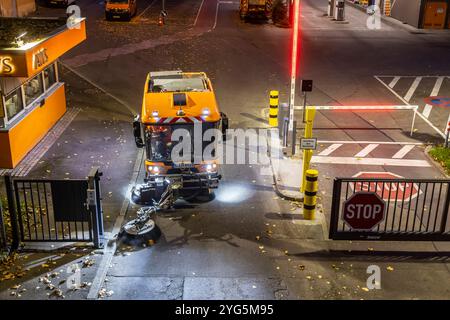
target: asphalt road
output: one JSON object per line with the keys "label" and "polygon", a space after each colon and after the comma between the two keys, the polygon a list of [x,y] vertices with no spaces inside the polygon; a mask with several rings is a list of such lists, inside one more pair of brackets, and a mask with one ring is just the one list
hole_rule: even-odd
{"label": "asphalt road", "polygon": [[[448,264],[428,261],[420,264],[408,260],[396,263],[395,271],[388,271],[392,260],[373,259],[368,252],[366,244],[353,244],[356,255],[341,254],[349,244],[300,240],[305,237],[293,222],[292,204],[277,197],[273,190],[271,175],[260,175],[265,166],[255,165],[223,165],[222,171],[224,178],[214,200],[208,203],[178,203],[176,210],[164,213],[156,219],[163,232],[162,239],[153,247],[133,249],[121,247],[112,260],[104,286],[114,291],[110,299],[187,299],[234,298],[238,299],[373,298],[448,298]],[[123,101],[138,113],[141,103],[143,82],[148,71],[180,69],[188,71],[205,71],[212,79],[220,107],[229,116],[231,128],[267,128],[268,92],[273,89],[281,90],[281,101],[287,101],[289,84],[290,54],[290,30],[263,23],[245,23],[239,19],[237,1],[167,1],[169,16],[166,27],[157,27],[158,2],[142,1],[138,4],[138,15],[130,22],[104,22],[103,17],[103,3],[96,1],[78,0],[78,4],[87,18],[88,40],[62,58],[62,62]],[[416,34],[405,28],[382,24],[382,30],[368,30],[365,26],[365,16],[358,11],[348,8],[349,24],[337,24],[323,16],[328,1],[304,0],[302,11],[302,35],[300,73],[303,78],[315,80],[314,90],[307,100],[310,105],[348,105],[405,104],[394,94],[374,76],[393,77],[380,79],[389,85],[394,77],[434,75],[441,76],[450,75],[448,33]],[[320,153],[336,141],[359,142],[337,152],[336,157],[353,156],[366,147],[365,141],[422,143],[439,139],[434,128],[418,118],[413,138],[409,137],[411,115],[404,112],[341,112],[325,111],[318,114],[318,139],[331,143],[322,143]],[[392,171],[405,176],[429,177],[442,176],[434,166],[423,168],[345,165],[340,166],[317,163],[318,168],[328,177],[368,170]],[[366,292],[366,267],[375,262],[383,268],[383,290]],[[391,158],[398,150],[381,144],[373,158]],[[428,161],[418,147],[407,156],[413,160]],[[377,244],[377,248],[390,251],[399,244]],[[115,218],[120,206],[110,206],[108,214]],[[427,92],[424,88],[422,95],[419,90],[411,101],[420,101]],[[442,115],[433,117],[436,127],[445,115],[441,109]],[[416,249],[430,249],[429,244],[413,244]],[[329,179],[320,182],[327,191],[331,188]],[[438,95],[448,95],[449,87],[444,85]],[[114,192],[124,188],[122,179]],[[328,250],[335,250],[333,255],[321,255]],[[46,8],[40,14],[59,10]],[[131,209],[126,219],[134,216]]]}

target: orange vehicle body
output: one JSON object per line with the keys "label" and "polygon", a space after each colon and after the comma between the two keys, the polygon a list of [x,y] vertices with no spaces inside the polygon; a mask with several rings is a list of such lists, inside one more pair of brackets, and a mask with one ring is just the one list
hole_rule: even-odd
{"label": "orange vehicle body", "polygon": [[118,19],[122,19],[131,20],[132,17],[136,15],[137,11],[137,0],[108,0],[105,4],[105,18],[108,20]]}
{"label": "orange vehicle body", "polygon": [[[227,123],[226,116],[220,112],[210,79],[202,72],[164,71],[166,72],[151,72],[147,77],[145,84],[141,115],[134,123],[136,144],[146,148],[147,157],[145,161],[146,175],[145,181],[152,183],[163,177],[183,179],[183,189],[201,189],[207,192],[217,187],[220,179],[219,170],[219,160],[215,157],[203,158],[204,141],[203,134],[209,129],[217,129],[222,128],[222,132],[226,131]],[[173,159],[172,150],[179,141],[173,142],[172,135],[177,129],[181,129],[188,133],[193,146],[189,153],[182,159]],[[194,155],[195,143],[200,143],[200,158]],[[140,135],[142,131],[145,132],[143,140]]]}

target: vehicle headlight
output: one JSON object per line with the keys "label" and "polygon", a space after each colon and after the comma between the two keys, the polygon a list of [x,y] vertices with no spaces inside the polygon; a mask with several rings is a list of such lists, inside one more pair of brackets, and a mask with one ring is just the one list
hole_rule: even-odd
{"label": "vehicle headlight", "polygon": [[147,167],[147,171],[151,174],[157,175],[160,174],[161,170],[160,167],[156,166],[150,166],[152,165],[148,166]]}
{"label": "vehicle headlight", "polygon": [[207,172],[209,173],[210,172],[215,172],[217,168],[217,164],[213,163],[214,164],[209,164],[203,165],[203,169]]}

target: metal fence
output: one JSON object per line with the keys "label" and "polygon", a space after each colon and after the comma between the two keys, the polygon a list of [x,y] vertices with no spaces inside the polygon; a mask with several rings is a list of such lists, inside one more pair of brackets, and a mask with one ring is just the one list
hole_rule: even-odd
{"label": "metal fence", "polygon": [[15,250],[19,246],[19,242],[92,242],[95,247],[101,247],[103,238],[103,225],[99,182],[101,174],[96,167],[89,175],[87,180],[18,179],[5,176],[5,180],[11,224],[11,229],[13,237],[12,246]]}
{"label": "metal fence", "polygon": [[[341,240],[400,240],[423,241],[450,241],[450,222],[449,215],[450,193],[450,180],[404,179],[374,179],[352,178],[335,178],[334,183],[330,227],[330,239]],[[383,220],[371,230],[355,230],[343,219],[343,205],[350,197],[359,192],[376,194],[384,201],[386,210]]]}

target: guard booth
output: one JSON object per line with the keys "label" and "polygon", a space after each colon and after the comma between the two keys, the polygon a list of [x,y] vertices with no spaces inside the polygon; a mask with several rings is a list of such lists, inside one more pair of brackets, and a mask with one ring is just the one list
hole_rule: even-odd
{"label": "guard booth", "polygon": [[26,155],[45,135],[66,112],[66,100],[64,83],[59,79],[57,60],[60,56],[86,39],[85,18],[75,18],[69,24],[67,19],[55,18],[0,18],[0,162],[0,168],[13,169]]}

